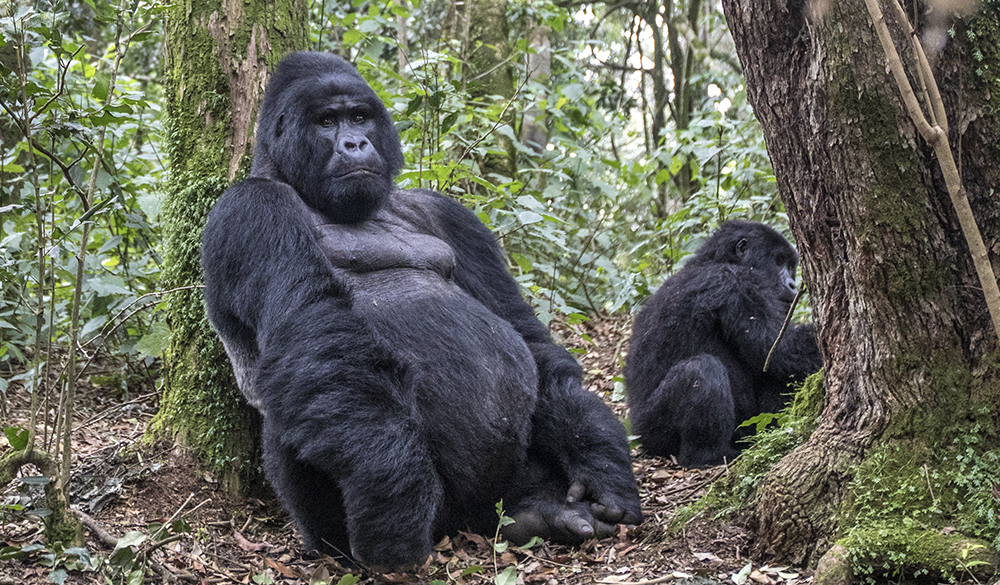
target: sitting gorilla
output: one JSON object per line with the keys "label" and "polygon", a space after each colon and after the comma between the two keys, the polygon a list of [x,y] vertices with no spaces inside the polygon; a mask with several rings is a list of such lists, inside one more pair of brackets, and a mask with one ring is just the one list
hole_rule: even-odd
{"label": "sitting gorilla", "polygon": [[332,54],[296,53],[283,60],[270,81],[260,110],[256,150],[250,178],[231,187],[212,209],[202,240],[208,315],[222,339],[244,396],[263,414],[264,469],[279,498],[295,520],[308,547],[329,554],[349,554],[355,561],[385,570],[424,562],[437,539],[464,527],[492,534],[498,522],[495,506],[501,498],[516,523],[508,527],[507,537],[522,542],[535,535],[570,542],[610,534],[615,523],[638,524],[641,514],[624,427],[598,397],[581,388],[581,368],[567,352],[556,345],[520,295],[492,235],[470,210],[434,191],[394,189],[393,178],[404,164],[398,134],[382,102],[351,65]]}
{"label": "sitting gorilla", "polygon": [[653,455],[675,456],[681,465],[692,467],[720,464],[738,455],[737,440],[751,432],[736,425],[763,412],[777,412],[785,405],[789,382],[799,382],[823,366],[812,325],[789,327],[776,348],[767,372],[762,369],[797,291],[794,278],[798,257],[788,242],[769,226],[732,220],[722,225],[679,272],[667,279],[636,317],[625,372],[633,432],[640,435],[645,450]]}

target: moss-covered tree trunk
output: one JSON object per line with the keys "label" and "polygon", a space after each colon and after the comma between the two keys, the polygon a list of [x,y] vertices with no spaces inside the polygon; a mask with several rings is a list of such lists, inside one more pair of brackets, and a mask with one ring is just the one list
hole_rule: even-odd
{"label": "moss-covered tree trunk", "polygon": [[[166,58],[168,143],[171,171],[167,191],[164,289],[201,284],[200,237],[209,210],[229,184],[246,174],[251,159],[256,112],[266,81],[268,68],[289,52],[308,47],[307,0],[249,0],[237,2],[183,0],[171,3],[166,24]],[[241,400],[226,355],[204,313],[201,288],[173,293],[169,299],[169,317],[172,333],[163,401],[150,432],[157,437],[167,436],[192,449],[209,467],[219,472],[229,490],[239,489],[241,482],[258,476],[257,440],[259,424],[255,413]]]}
{"label": "moss-covered tree trunk", "polygon": [[[971,485],[996,464],[1000,415],[1000,351],[973,264],[931,148],[918,135],[905,110],[863,1],[794,3],[783,0],[724,0],[725,11],[747,79],[748,96],[761,123],[799,251],[826,362],[825,404],[818,427],[809,440],[781,460],[769,474],[750,513],[760,549],[789,561],[815,561],[838,541],[861,570],[885,562],[891,571],[924,568],[957,574],[961,549],[990,553],[959,533],[995,540],[997,503],[988,485]],[[950,122],[950,139],[975,216],[996,268],[1000,259],[1000,20],[997,0],[986,0],[977,15],[952,22],[921,23],[921,33],[944,44],[932,60]],[[879,1],[910,74],[914,71],[909,42],[884,0]]]}

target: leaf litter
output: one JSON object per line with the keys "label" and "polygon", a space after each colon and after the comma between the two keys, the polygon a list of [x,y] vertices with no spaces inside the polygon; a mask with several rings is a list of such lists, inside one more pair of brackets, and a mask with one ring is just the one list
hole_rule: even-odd
{"label": "leaf litter", "polygon": [[[483,584],[509,585],[646,584],[660,583],[797,584],[812,582],[811,571],[770,566],[748,556],[749,536],[739,523],[722,523],[696,518],[672,534],[666,529],[678,508],[694,502],[726,468],[681,469],[674,461],[633,451],[633,468],[639,483],[645,519],[641,527],[620,526],[615,536],[574,547],[543,543],[526,548],[495,546],[491,537],[463,532],[442,539],[424,564],[406,573],[374,574],[342,565],[331,557],[313,558],[304,551],[288,518],[270,493],[234,498],[185,451],[168,444],[145,445],[139,441],[158,406],[158,396],[147,381],[139,397],[118,397],[112,390],[92,382],[81,389],[73,442],[72,506],[90,516],[104,539],[89,528],[85,533],[90,563],[110,562],[116,544],[126,543],[137,569],[130,574],[101,572],[62,560],[76,558],[46,548],[39,516],[0,511],[0,547],[27,552],[0,563],[0,585],[39,585],[60,580],[67,584],[165,582],[215,584],[349,585],[383,583],[444,585]],[[621,377],[631,324],[626,318],[595,318],[571,325],[553,321],[553,333],[583,364],[586,385],[624,419],[626,411]],[[41,487],[29,481],[15,481],[3,491],[5,505],[41,506]],[[13,386],[8,390],[14,425],[27,420],[27,392]],[[10,446],[0,437],[0,454]]]}

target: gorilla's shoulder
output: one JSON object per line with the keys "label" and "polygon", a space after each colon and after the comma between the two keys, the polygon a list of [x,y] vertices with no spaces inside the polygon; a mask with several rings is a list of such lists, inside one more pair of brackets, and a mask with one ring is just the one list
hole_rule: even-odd
{"label": "gorilla's shoulder", "polygon": [[286,183],[268,178],[258,177],[250,177],[234,184],[226,190],[220,201],[231,200],[247,200],[251,199],[262,200],[272,199],[277,200],[291,201],[300,199],[295,189]]}
{"label": "gorilla's shoulder", "polygon": [[478,227],[482,225],[475,213],[468,209],[459,201],[432,190],[426,189],[394,190],[390,197],[390,206],[395,213],[410,220],[428,227],[433,227],[434,231],[451,227],[462,226],[467,228]]}
{"label": "gorilla's shoulder", "polygon": [[222,222],[226,225],[240,225],[245,222],[259,221],[262,210],[267,210],[267,216],[274,218],[279,217],[301,217],[307,209],[295,189],[285,183],[266,178],[251,177],[234,184],[226,190],[210,211],[209,217],[212,224]]}

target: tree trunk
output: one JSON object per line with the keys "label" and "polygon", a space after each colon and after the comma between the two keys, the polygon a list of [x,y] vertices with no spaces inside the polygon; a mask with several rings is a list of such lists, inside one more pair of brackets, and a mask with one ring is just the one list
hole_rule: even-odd
{"label": "tree trunk", "polygon": [[[168,144],[172,175],[167,186],[164,289],[202,283],[200,237],[209,209],[230,183],[246,174],[252,155],[252,139],[257,106],[262,96],[268,69],[286,53],[308,47],[307,0],[256,0],[235,3],[212,0],[203,2],[176,2],[171,5],[166,27]],[[192,449],[210,468],[220,473],[226,487],[235,492],[246,480],[257,481],[259,420],[254,411],[240,398],[226,354],[205,316],[201,289],[174,292],[169,298],[168,317],[172,333],[163,401],[150,431],[154,437],[170,436]]]}
{"label": "tree trunk", "polygon": [[[476,100],[492,104],[495,95],[507,102],[514,97],[514,84],[509,60],[511,53],[508,41],[509,29],[506,0],[470,0],[465,6],[469,27],[467,50],[469,69],[464,73],[470,95]],[[512,180],[517,176],[516,157],[513,142],[503,134],[496,134],[502,152],[485,156],[484,171],[487,176],[495,174]],[[513,128],[514,112],[510,107],[500,122]]]}
{"label": "tree trunk", "polygon": [[[724,0],[725,13],[746,75],[749,99],[761,124],[798,248],[826,363],[824,409],[815,433],[771,470],[750,513],[760,551],[794,562],[816,561],[839,538],[857,558],[877,559],[872,543],[861,544],[866,529],[892,531],[889,501],[878,516],[865,508],[869,480],[900,483],[904,467],[927,477],[920,499],[938,471],[947,472],[955,443],[973,435],[983,453],[996,448],[1000,399],[1000,352],[973,265],[932,150],[920,139],[908,117],[863,1],[797,3],[767,0]],[[1000,165],[996,164],[1000,144],[998,4],[986,2],[980,15],[934,27],[923,22],[925,38],[940,37],[946,43],[932,60],[948,114],[951,141],[975,216],[995,264],[1000,250]],[[914,71],[908,40],[885,0],[881,0],[887,22],[910,73]],[[928,535],[948,534],[949,509],[921,518]],[[923,562],[912,552],[908,558],[891,557],[894,567]],[[928,501],[944,506],[949,495],[931,493]],[[901,529],[916,507],[898,510]]]}

